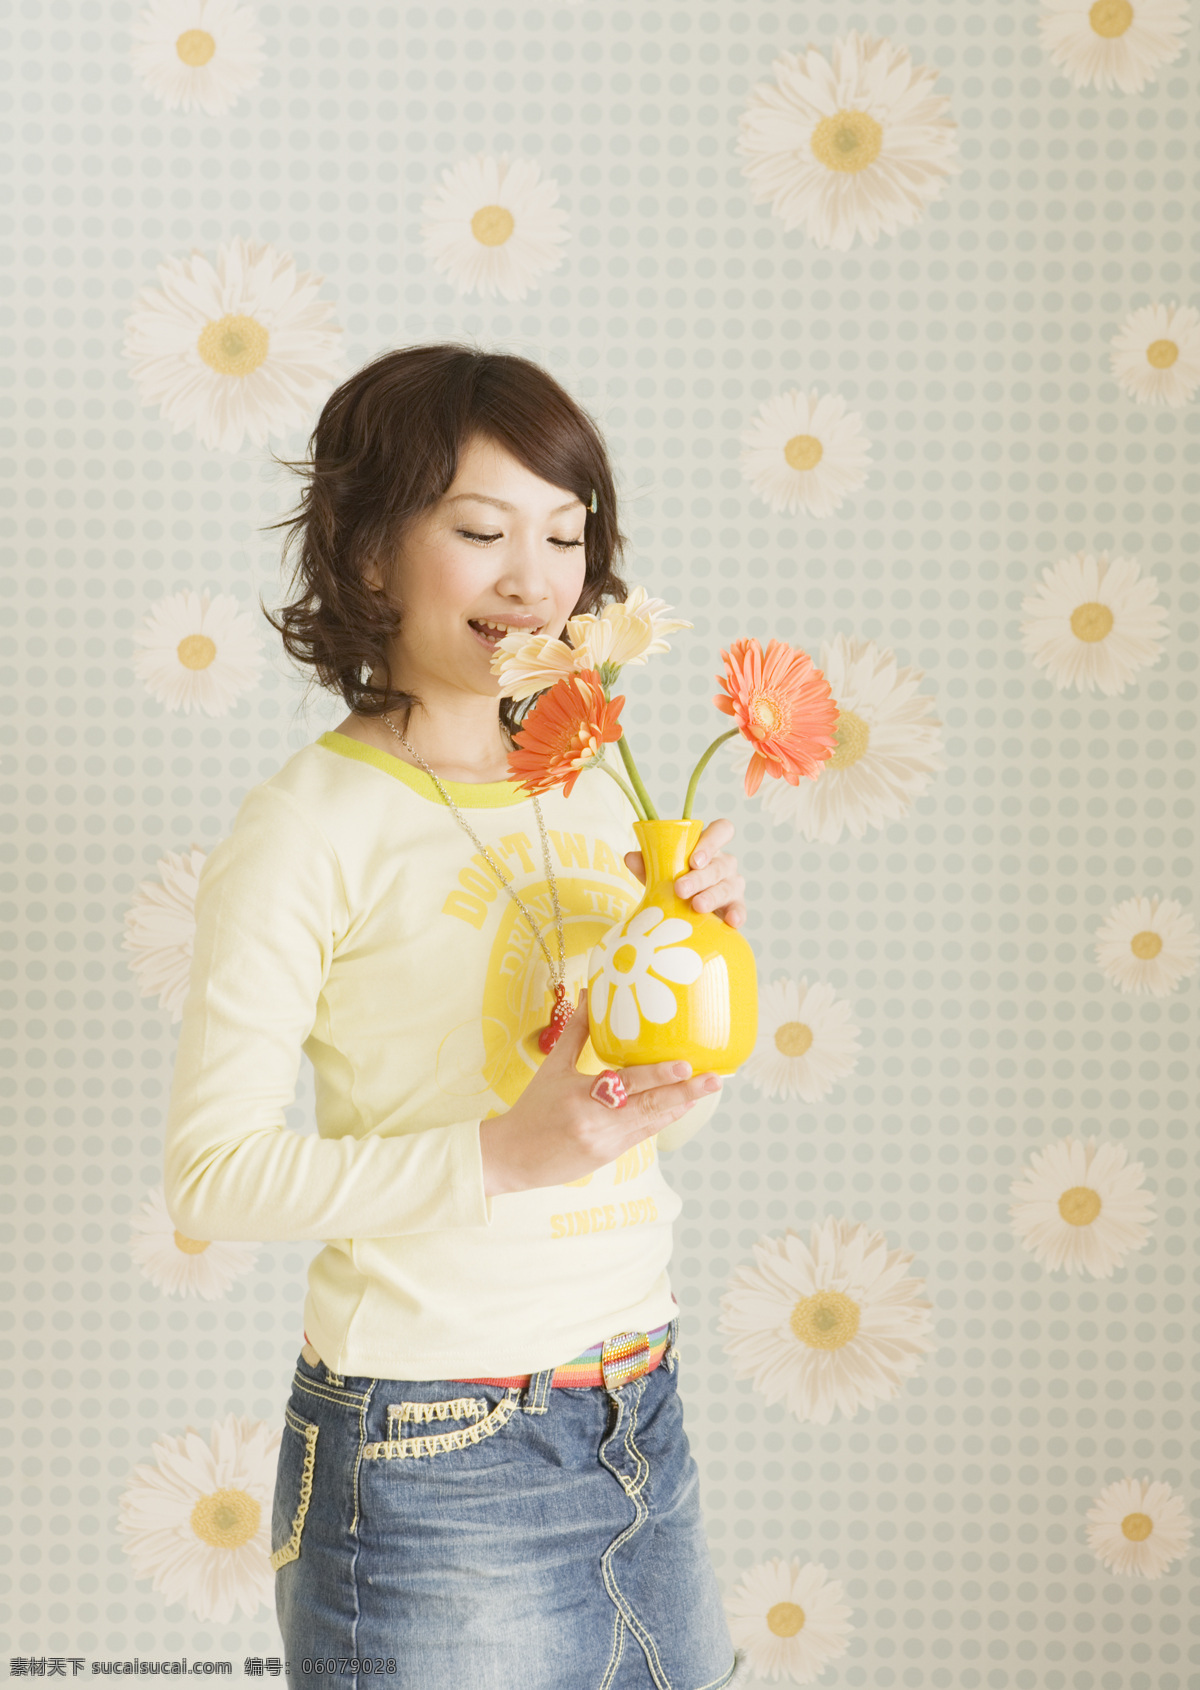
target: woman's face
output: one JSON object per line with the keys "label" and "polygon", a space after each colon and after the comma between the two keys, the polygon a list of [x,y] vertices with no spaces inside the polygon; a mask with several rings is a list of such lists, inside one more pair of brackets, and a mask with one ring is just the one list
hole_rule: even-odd
{"label": "woman's face", "polygon": [[448,688],[496,698],[499,684],[489,665],[500,638],[511,629],[559,635],[580,596],[585,576],[584,532],[586,507],[574,494],[540,479],[493,440],[476,436],[461,454],[456,476],[438,504],[418,519],[406,537],[392,577],[392,590],[400,605],[402,622],[394,643],[394,683],[425,697],[432,690]]}

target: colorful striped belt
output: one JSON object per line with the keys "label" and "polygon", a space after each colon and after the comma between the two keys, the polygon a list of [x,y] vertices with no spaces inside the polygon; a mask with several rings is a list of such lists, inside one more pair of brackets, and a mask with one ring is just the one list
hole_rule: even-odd
{"label": "colorful striped belt", "polygon": [[[553,1387],[576,1388],[602,1386],[608,1389],[615,1389],[657,1369],[665,1352],[670,1323],[647,1332],[625,1332],[606,1339],[555,1369],[551,1383]],[[453,1382],[494,1385],[508,1387],[529,1385],[531,1374],[513,1376],[472,1378]]]}

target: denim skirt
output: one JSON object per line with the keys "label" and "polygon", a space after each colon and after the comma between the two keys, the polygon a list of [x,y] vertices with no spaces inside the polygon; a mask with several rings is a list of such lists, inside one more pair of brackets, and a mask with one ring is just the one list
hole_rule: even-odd
{"label": "denim skirt", "polygon": [[279,1454],[271,1523],[276,1602],[290,1686],[383,1684],[411,1690],[731,1690],[750,1675],[730,1640],[700,1512],[697,1470],[686,1439],[677,1385],[676,1322],[672,1322],[663,1361],[653,1372],[614,1388],[551,1388],[552,1369],[517,1387],[339,1376],[298,1356]]}

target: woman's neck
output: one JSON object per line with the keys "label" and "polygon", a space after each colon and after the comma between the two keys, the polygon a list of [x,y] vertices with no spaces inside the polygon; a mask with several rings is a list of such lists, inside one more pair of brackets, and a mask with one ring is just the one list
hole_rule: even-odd
{"label": "woman's neck", "polygon": [[435,716],[418,707],[411,711],[406,725],[403,710],[395,709],[387,713],[397,732],[381,717],[351,714],[335,730],[396,756],[418,768],[423,765],[409,752],[397,734],[403,734],[419,757],[443,780],[476,785],[508,780],[507,751],[498,712],[485,723],[477,717],[468,722],[440,713]]}

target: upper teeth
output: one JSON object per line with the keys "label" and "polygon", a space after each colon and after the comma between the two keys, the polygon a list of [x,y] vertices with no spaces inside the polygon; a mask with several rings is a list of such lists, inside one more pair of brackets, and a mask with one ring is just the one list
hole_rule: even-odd
{"label": "upper teeth", "polygon": [[527,631],[532,632],[532,629],[528,630],[514,629],[511,625],[503,625],[482,621],[477,621],[476,625],[483,629],[497,633],[503,636],[512,631]]}

